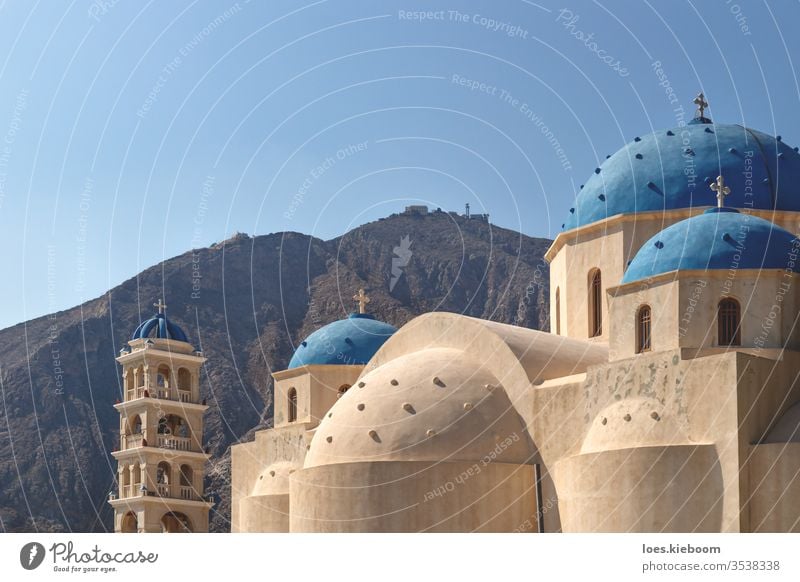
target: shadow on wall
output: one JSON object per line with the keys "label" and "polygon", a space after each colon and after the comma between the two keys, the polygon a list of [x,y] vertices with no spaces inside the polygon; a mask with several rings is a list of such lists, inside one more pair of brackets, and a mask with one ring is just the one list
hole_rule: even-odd
{"label": "shadow on wall", "polygon": [[565,532],[720,532],[722,525],[722,504],[724,489],[719,459],[714,445],[669,445],[665,446],[649,446],[578,455],[561,461],[556,465],[555,478],[558,489],[562,527]]}
{"label": "shadow on wall", "polygon": [[594,420],[581,448],[581,454],[558,461],[554,470],[562,526],[564,532],[720,532],[722,525],[723,478],[716,447],[711,444],[691,444],[678,423],[668,416],[663,418],[663,407],[656,399],[640,398],[613,403],[601,411]]}

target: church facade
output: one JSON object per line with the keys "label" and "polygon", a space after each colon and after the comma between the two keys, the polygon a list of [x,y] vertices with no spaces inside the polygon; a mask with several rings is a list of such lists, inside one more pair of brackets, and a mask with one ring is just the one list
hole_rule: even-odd
{"label": "church facade", "polygon": [[550,332],[539,331],[448,313],[426,313],[397,329],[368,315],[364,292],[357,294],[358,312],[321,328],[300,343],[287,369],[275,373],[274,427],[257,432],[253,441],[232,446],[232,532],[800,532],[800,332],[797,327],[800,211],[800,155],[779,138],[738,125],[714,123],[704,115],[702,95],[698,115],[686,125],[637,138],[599,165],[581,190],[562,230],[545,256],[550,265]]}

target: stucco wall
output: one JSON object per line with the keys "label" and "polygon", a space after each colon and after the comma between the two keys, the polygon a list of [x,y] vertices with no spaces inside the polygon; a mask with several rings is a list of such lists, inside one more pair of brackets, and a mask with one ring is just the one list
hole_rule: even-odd
{"label": "stucco wall", "polygon": [[729,297],[738,301],[741,307],[741,347],[777,348],[798,349],[797,330],[792,330],[795,315],[798,309],[798,287],[795,274],[788,276],[782,271],[735,270],[729,271],[712,271],[700,276],[681,276],[680,325],[682,330],[681,345],[686,348],[719,346],[717,326],[717,307],[720,300]]}
{"label": "stucco wall", "polygon": [[619,284],[629,261],[646,241],[668,226],[703,210],[686,210],[619,216],[561,234],[547,255],[550,262],[550,301],[552,332],[555,328],[555,289],[560,288],[561,308],[561,335],[581,339],[588,338],[588,298],[587,277],[591,268],[600,268],[602,273],[604,311],[603,315],[604,329],[600,339],[606,341],[611,337],[608,326],[609,321],[608,300],[606,290]]}
{"label": "stucco wall", "polygon": [[800,443],[774,443],[752,446],[750,452],[749,475],[752,491],[748,506],[750,532],[800,532]]}
{"label": "stucco wall", "polygon": [[[560,382],[555,380],[534,388],[534,409],[533,438],[546,466],[555,474],[557,463],[577,455],[643,447],[697,444],[713,444],[718,447],[719,465],[725,478],[736,484],[740,468],[738,403],[735,396],[737,379],[737,354],[732,352],[691,360],[682,360],[680,349],[666,352],[653,352],[589,368],[584,378],[576,377]],[[731,486],[722,498],[720,531],[738,531],[740,524],[739,490]],[[562,482],[556,481],[561,523],[579,523],[561,503]],[[577,485],[566,485],[574,498],[581,491],[591,492]]]}
{"label": "stucco wall", "polygon": [[620,259],[624,244],[624,236],[618,225],[612,225],[607,232],[588,230],[580,236],[579,242],[566,243],[550,263],[550,276],[551,322],[555,322],[555,289],[560,288],[561,322],[561,335],[578,339],[587,339],[589,335],[588,277],[591,270],[597,268],[601,270],[602,291],[601,295],[602,311],[602,334],[593,341],[607,341],[609,336],[608,321],[608,306],[605,291],[608,287],[618,284],[623,274],[623,263]]}
{"label": "stucco wall", "polygon": [[[606,303],[605,290],[619,284],[628,263],[645,242],[668,226],[704,211],[705,207],[664,212],[650,212],[612,217],[606,220],[560,234],[547,255],[550,265],[550,297],[551,331],[555,333],[555,290],[560,288],[561,320],[561,335],[585,340],[588,335],[587,275],[590,270],[596,267],[602,270],[604,299]],[[800,232],[800,219],[797,212],[751,212],[794,233]],[[606,304],[602,321],[607,324],[609,315]],[[609,339],[608,327],[604,326],[603,340]]]}
{"label": "stucco wall", "polygon": [[491,532],[536,531],[533,468],[529,465],[459,462],[376,462],[372,463],[348,463],[315,467],[294,473],[291,480],[291,532]]}
{"label": "stucco wall", "polygon": [[324,415],[337,400],[339,388],[344,385],[352,385],[364,368],[360,365],[311,365],[279,372],[274,374],[275,384],[274,427],[280,427],[288,424],[288,394],[291,387],[297,391],[297,422],[317,425]]}
{"label": "stucco wall", "polygon": [[800,293],[795,275],[779,271],[734,270],[728,271],[685,271],[610,289],[609,307],[612,320],[612,333],[609,347],[611,360],[635,356],[637,322],[636,315],[640,306],[647,304],[651,307],[651,324],[652,350],[686,349],[705,350],[724,347],[719,345],[717,314],[719,302],[724,298],[733,298],[739,303],[741,310],[741,347],[763,349],[795,349],[799,348],[797,326],[793,327],[794,317],[798,310]]}
{"label": "stucco wall", "polygon": [[[429,383],[439,371],[426,368],[426,348],[458,350],[466,360],[486,367],[499,381],[530,434],[535,461],[544,466],[545,529],[572,531],[745,531],[789,527],[780,515],[762,519],[771,489],[786,484],[787,504],[798,504],[799,493],[790,477],[795,457],[788,458],[784,475],[765,489],[753,478],[764,471],[764,461],[751,456],[751,443],[764,441],[789,408],[800,399],[800,384],[795,381],[800,364],[800,353],[767,349],[729,350],[718,348],[663,350],[654,342],[655,351],[607,362],[602,345],[449,314],[430,314],[411,321],[383,346],[363,372],[366,380],[373,369],[385,366],[384,388],[404,391],[407,371],[390,368],[409,354],[419,354],[412,365]],[[336,463],[297,470],[290,478],[292,531],[509,531],[535,527],[532,466],[493,463],[464,479],[472,461],[438,462],[434,459]],[[234,527],[241,529],[241,513],[253,500],[237,505],[240,500],[265,494],[254,490],[259,470],[279,460],[303,459],[310,435],[305,426],[258,432],[255,443],[233,447]],[[273,527],[266,518],[255,518],[260,529]],[[623,491],[628,500],[621,508],[613,505]],[[394,389],[388,377],[404,380]],[[459,364],[468,374],[469,364]]]}
{"label": "stucco wall", "polygon": [[609,310],[611,318],[611,330],[609,346],[609,359],[614,360],[628,358],[636,355],[637,339],[637,315],[641,306],[648,305],[651,309],[651,351],[660,351],[673,350],[679,347],[680,334],[679,325],[679,286],[677,282],[667,282],[651,287],[645,283],[632,287],[628,287],[625,292],[609,298]]}
{"label": "stucco wall", "polygon": [[563,531],[568,532],[718,532],[721,528],[723,485],[722,475],[714,445],[676,445],[644,447],[586,454],[564,459],[555,465],[555,479],[558,487]]}
{"label": "stucco wall", "polygon": [[276,463],[302,467],[311,438],[308,430],[310,426],[300,423],[295,423],[281,428],[258,431],[253,442],[239,444],[231,447],[231,532],[260,531],[276,531],[271,529],[250,529],[264,527],[273,527],[274,521],[271,517],[267,519],[262,517],[245,515],[248,508],[257,507],[249,502],[242,505],[242,501],[253,495],[260,496],[265,492],[259,482],[261,477]]}
{"label": "stucco wall", "polygon": [[259,532],[288,533],[290,529],[290,523],[289,514],[290,510],[289,493],[281,495],[268,495],[252,496],[241,499],[239,503],[239,517],[237,525],[237,532]]}
{"label": "stucco wall", "polygon": [[304,422],[309,422],[311,415],[310,391],[311,379],[309,374],[299,374],[297,375],[284,378],[276,378],[274,386],[274,412],[273,423],[276,428],[285,426],[289,424],[289,411],[288,396],[290,389],[294,388],[297,393],[297,421]]}

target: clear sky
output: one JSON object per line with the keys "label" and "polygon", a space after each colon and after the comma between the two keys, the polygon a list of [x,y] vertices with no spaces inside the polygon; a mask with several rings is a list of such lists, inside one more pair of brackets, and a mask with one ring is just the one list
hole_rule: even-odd
{"label": "clear sky", "polygon": [[165,258],[227,238],[237,231],[254,234],[291,230],[328,238],[417,202],[460,211],[468,201],[474,212],[489,212],[494,224],[549,238],[557,234],[578,189],[600,161],[637,135],[672,126],[693,115],[693,96],[704,90],[714,119],[781,134],[790,145],[800,144],[800,93],[795,65],[800,65],[800,3],[733,1],[503,1],[465,2],[415,1],[194,1],[75,0],[71,2],[0,1],[0,238],[4,275],[0,291],[0,327],[80,304]]}

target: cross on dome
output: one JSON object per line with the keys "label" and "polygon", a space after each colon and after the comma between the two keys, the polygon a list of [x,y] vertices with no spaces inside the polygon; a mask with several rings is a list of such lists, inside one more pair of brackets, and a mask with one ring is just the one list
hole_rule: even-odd
{"label": "cross on dome", "polygon": [[716,195],[718,203],[718,207],[721,208],[724,206],[724,198],[730,194],[731,190],[727,185],[726,187],[724,183],[724,179],[721,175],[717,177],[715,182],[710,185],[711,189],[716,192]]}
{"label": "cross on dome", "polygon": [[158,303],[154,303],[153,306],[157,308],[159,314],[163,314],[167,306],[162,300],[163,299],[159,298]]}
{"label": "cross on dome", "polygon": [[698,107],[698,113],[697,117],[704,118],[704,110],[708,107],[708,103],[705,99],[704,95],[701,91],[695,98],[692,102]]}
{"label": "cross on dome", "polygon": [[353,300],[355,300],[358,304],[359,314],[366,314],[366,306],[371,300],[366,294],[364,289],[360,288],[357,294],[353,296]]}

